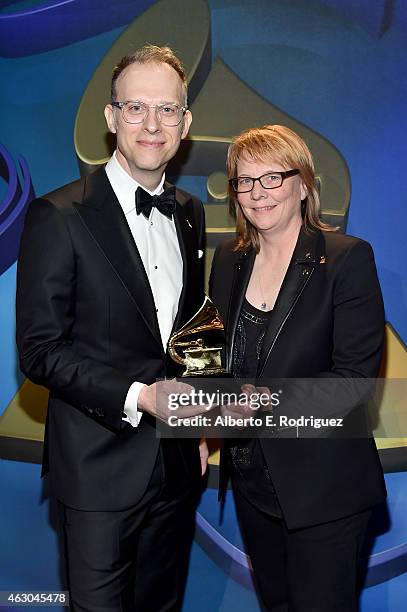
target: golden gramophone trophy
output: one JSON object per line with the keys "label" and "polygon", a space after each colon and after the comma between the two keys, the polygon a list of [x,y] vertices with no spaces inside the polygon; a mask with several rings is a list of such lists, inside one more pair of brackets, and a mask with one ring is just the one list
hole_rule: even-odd
{"label": "golden gramophone trophy", "polygon": [[179,330],[170,337],[168,344],[168,352],[173,361],[184,366],[184,370],[181,374],[182,377],[199,377],[204,376],[227,377],[228,375],[222,364],[222,355],[225,345],[224,326],[218,311],[208,296],[206,296],[203,304],[194,316]]}

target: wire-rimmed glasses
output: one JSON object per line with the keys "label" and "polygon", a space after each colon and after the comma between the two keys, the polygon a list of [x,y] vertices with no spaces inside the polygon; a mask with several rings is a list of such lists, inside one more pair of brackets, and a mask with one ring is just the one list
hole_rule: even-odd
{"label": "wire-rimmed glasses", "polygon": [[188,108],[187,106],[180,107],[176,104],[166,103],[155,105],[149,105],[141,101],[115,101],[111,103],[113,107],[119,108],[121,110],[123,119],[126,123],[135,124],[142,123],[146,118],[150,109],[155,109],[157,120],[165,126],[174,127],[179,125]]}

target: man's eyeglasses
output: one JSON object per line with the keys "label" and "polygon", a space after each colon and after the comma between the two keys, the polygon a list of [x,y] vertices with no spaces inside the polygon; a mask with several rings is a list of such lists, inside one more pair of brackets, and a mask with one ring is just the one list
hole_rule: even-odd
{"label": "man's eyeglasses", "polygon": [[179,125],[188,108],[187,106],[180,107],[174,104],[169,104],[149,105],[140,101],[125,101],[121,102],[115,101],[111,103],[113,107],[121,109],[123,120],[128,123],[133,124],[142,123],[146,118],[150,109],[155,109],[157,119],[161,123],[166,126],[174,127]]}
{"label": "man's eyeglasses", "polygon": [[256,178],[244,176],[230,179],[229,182],[236,193],[245,193],[253,190],[255,182],[259,181],[260,185],[265,189],[274,189],[280,187],[285,179],[300,173],[299,169],[292,169],[294,170],[282,171],[271,171]]}

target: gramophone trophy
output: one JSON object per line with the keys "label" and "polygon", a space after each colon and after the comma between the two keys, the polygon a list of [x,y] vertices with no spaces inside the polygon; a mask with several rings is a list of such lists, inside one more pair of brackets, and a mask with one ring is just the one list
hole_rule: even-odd
{"label": "gramophone trophy", "polygon": [[170,337],[168,344],[168,352],[173,361],[186,367],[180,376],[197,377],[205,376],[218,377],[228,377],[227,371],[222,367],[222,354],[225,344],[224,326],[218,311],[208,296],[206,296],[203,304],[194,316],[179,330]]}

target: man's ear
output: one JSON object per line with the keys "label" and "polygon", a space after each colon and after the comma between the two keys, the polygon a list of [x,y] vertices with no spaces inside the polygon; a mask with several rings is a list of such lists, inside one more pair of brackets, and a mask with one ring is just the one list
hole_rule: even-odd
{"label": "man's ear", "polygon": [[182,139],[186,138],[187,135],[191,124],[192,122],[192,114],[190,110],[187,110],[184,116],[183,121],[184,122],[182,131],[181,138]]}
{"label": "man's ear", "polygon": [[107,125],[108,128],[111,133],[115,134],[116,132],[116,125],[115,114],[114,109],[110,103],[105,106],[104,113]]}

